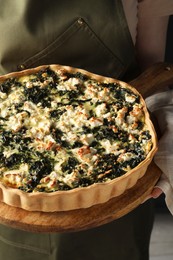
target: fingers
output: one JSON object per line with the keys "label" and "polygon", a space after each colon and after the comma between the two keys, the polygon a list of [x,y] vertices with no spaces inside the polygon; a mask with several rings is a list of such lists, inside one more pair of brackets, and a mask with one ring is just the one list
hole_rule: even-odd
{"label": "fingers", "polygon": [[152,192],[151,195],[151,197],[155,199],[159,197],[163,192],[159,187],[155,187]]}
{"label": "fingers", "polygon": [[143,200],[141,204],[142,204],[148,200],[152,198],[155,199],[159,197],[163,192],[159,187],[154,187],[154,188],[150,195],[149,195]]}

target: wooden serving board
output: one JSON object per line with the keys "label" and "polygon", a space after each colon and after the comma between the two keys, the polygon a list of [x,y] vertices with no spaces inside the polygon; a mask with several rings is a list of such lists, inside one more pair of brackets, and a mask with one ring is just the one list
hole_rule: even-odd
{"label": "wooden serving board", "polygon": [[[148,168],[147,173],[140,179],[139,179],[135,186],[125,192],[120,196],[114,198],[103,204],[99,204],[86,209],[72,210],[74,211],[58,212],[49,213],[41,212],[31,212],[18,208],[12,207],[0,202],[0,223],[24,230],[36,232],[67,232],[83,230],[99,226],[119,218],[125,215],[141,204],[151,192],[161,175],[161,170],[152,162]],[[170,84],[173,84],[173,65],[171,64],[159,63],[149,69],[143,73],[136,79],[134,81],[130,82],[132,86],[136,87],[141,94],[145,97]]]}

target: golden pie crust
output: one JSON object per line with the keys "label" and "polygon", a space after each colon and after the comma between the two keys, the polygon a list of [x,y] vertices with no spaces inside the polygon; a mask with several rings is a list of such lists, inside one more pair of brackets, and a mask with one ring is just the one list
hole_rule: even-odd
{"label": "golden pie crust", "polygon": [[[128,84],[124,82],[119,80],[98,75],[89,72],[84,70],[67,66],[55,65],[49,65],[49,68],[55,71],[61,69],[65,69],[67,72],[72,73],[80,72],[97,81],[100,82],[106,81],[108,83],[120,83],[124,87],[131,89],[132,91],[140,96],[145,116],[145,122],[152,137],[152,141],[153,145],[145,160],[144,160],[137,166],[123,175],[112,180],[103,183],[99,183],[93,184],[87,187],[76,188],[71,190],[63,191],[56,191],[51,193],[39,192],[31,193],[27,193],[18,189],[11,188],[4,185],[0,182],[0,200],[5,203],[11,206],[18,207],[30,211],[41,211],[46,212],[63,211],[67,211],[76,209],[87,208],[97,204],[105,203],[112,198],[122,195],[126,190],[134,186],[140,178],[144,176],[148,167],[152,160],[157,150],[157,139],[155,130],[152,123],[144,100],[138,91],[134,88]],[[36,68],[29,69],[19,72],[10,73],[6,75],[0,76],[0,83],[7,79],[11,77],[19,77],[29,75],[37,72],[48,67],[47,65],[43,65]]]}

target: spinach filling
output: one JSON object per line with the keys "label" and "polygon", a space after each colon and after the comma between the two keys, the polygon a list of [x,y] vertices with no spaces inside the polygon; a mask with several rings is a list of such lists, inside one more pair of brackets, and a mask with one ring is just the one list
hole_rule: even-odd
{"label": "spinach filling", "polygon": [[49,90],[46,88],[40,89],[40,86],[35,86],[31,88],[26,88],[26,86],[24,90],[24,94],[26,98],[26,100],[27,100],[31,101],[36,104],[41,103],[43,107],[50,107],[51,101],[51,99],[49,95]]}
{"label": "spinach filling", "polygon": [[17,79],[11,78],[8,79],[4,81],[4,82],[0,84],[0,91],[3,93],[9,94],[13,86],[17,83],[19,86],[20,84],[15,80]]}
{"label": "spinach filling", "polygon": [[49,174],[52,170],[52,166],[51,162],[48,158],[44,157],[39,160],[39,161],[37,160],[33,162],[32,163],[29,168],[29,173],[30,173],[28,177],[27,178],[27,182],[21,187],[19,187],[19,188],[28,192],[32,192],[34,188],[38,185],[41,179]]}
{"label": "spinach filling", "polygon": [[[10,116],[8,112],[6,117],[0,116],[0,165],[9,169],[18,169],[21,164],[28,164],[29,172],[22,186],[18,188],[31,193],[35,188],[39,191],[47,191],[45,187],[37,188],[40,180],[54,171],[54,166],[56,162],[55,156],[59,153],[57,146],[64,150],[67,154],[67,158],[65,158],[61,166],[61,170],[64,175],[69,175],[76,171],[79,177],[72,181],[73,187],[71,187],[66,183],[57,179],[55,190],[67,190],[78,187],[85,187],[98,182],[103,182],[113,179],[122,175],[127,171],[126,168],[132,169],[145,159],[146,155],[144,148],[143,142],[148,142],[152,139],[150,132],[144,128],[144,122],[140,118],[137,123],[137,129],[140,134],[133,134],[135,141],[130,142],[130,134],[128,130],[123,130],[116,125],[116,120],[119,110],[126,107],[127,111],[124,116],[124,123],[128,123],[128,116],[133,109],[134,104],[140,104],[140,97],[128,89],[123,88],[120,84],[114,83],[97,83],[81,73],[64,73],[64,80],[48,67],[46,70],[42,70],[29,80],[30,86],[28,87],[25,81],[23,84],[15,79],[9,79],[0,84],[0,91],[8,95],[16,88],[20,88],[22,97],[8,108],[8,111],[13,110],[13,114],[17,113],[27,112],[28,118],[32,118],[32,112],[27,111],[24,107],[25,102],[29,101],[33,104],[48,110],[48,115],[51,122],[50,127],[49,138],[53,138],[55,142],[55,146],[49,150],[38,151],[37,148],[29,147],[30,144],[34,142],[34,136],[30,137],[26,134],[29,128],[23,125],[16,131],[8,130],[7,125]],[[76,134],[77,136],[75,140],[71,141],[67,138],[67,133],[60,129],[61,125],[56,126],[56,122],[61,120],[65,112],[68,112],[68,106],[72,107],[72,113],[79,107],[87,110],[87,120],[98,118],[97,117],[99,106],[105,109],[103,113],[108,114],[107,117],[103,117],[102,124],[91,126],[84,122]],[[86,146],[96,151],[97,159],[94,163],[93,171],[88,173],[88,165],[75,157],[72,151],[82,148],[84,145],[80,138],[81,135],[91,135],[94,139]],[[93,84],[100,91],[107,89],[111,99],[109,101],[94,99],[88,95],[85,97],[86,84]],[[71,78],[75,78],[79,79],[79,83],[75,85],[74,89],[66,89],[62,85]],[[112,145],[118,145],[117,154],[107,150],[102,143],[106,140]],[[134,156],[127,160],[118,160],[120,149],[125,153],[130,153]],[[126,101],[129,96],[133,97],[131,102]],[[117,113],[114,109],[115,105],[117,109]],[[109,113],[114,115],[109,117]],[[53,102],[57,105],[52,104]]]}

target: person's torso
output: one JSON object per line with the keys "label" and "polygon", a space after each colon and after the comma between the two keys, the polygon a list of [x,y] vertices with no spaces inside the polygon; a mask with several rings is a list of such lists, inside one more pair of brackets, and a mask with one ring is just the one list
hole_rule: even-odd
{"label": "person's torso", "polygon": [[80,1],[76,0],[72,1],[65,0],[61,1],[36,1],[30,0],[20,1],[16,0],[12,1],[0,1],[1,6],[0,13],[0,30],[1,34],[0,49],[0,70],[1,74],[45,64],[59,64],[82,68],[92,72],[112,77],[121,78],[132,71],[135,65],[135,52],[133,44],[128,28],[121,1],[117,0],[111,1],[97,0],[93,3],[91,0],[85,1]]}

